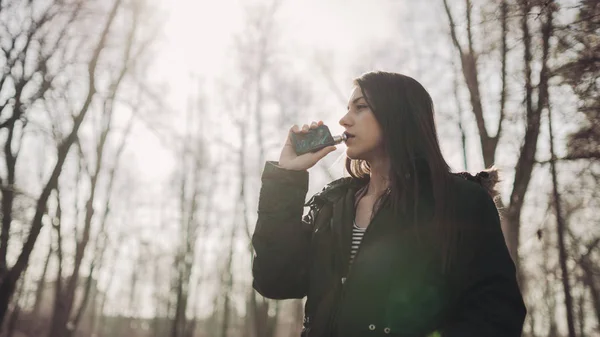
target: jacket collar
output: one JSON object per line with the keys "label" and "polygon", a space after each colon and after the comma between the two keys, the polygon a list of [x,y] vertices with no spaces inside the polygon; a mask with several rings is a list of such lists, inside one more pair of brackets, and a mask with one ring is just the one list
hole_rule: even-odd
{"label": "jacket collar", "polygon": [[365,185],[368,181],[368,179],[358,179],[351,177],[344,177],[333,181],[327,184],[321,191],[317,193],[307,202],[306,202],[305,206],[309,206],[315,203],[325,203],[323,202],[333,203],[335,202],[345,195],[348,189],[352,189],[356,190],[361,187]]}
{"label": "jacket collar", "polygon": [[[368,179],[359,179],[351,177],[343,177],[329,183],[319,192],[314,195],[310,200],[306,202],[305,206],[310,206],[316,203],[321,204],[325,202],[333,203],[345,195],[348,189],[357,190],[368,183]],[[467,172],[458,172],[452,174],[466,180],[475,182],[482,186],[493,198],[498,195],[496,188],[499,178],[498,170],[494,167],[481,171],[474,175]]]}

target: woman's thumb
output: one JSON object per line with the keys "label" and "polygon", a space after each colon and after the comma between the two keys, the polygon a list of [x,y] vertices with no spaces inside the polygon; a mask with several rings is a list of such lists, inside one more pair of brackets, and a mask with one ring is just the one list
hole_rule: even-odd
{"label": "woman's thumb", "polygon": [[317,158],[320,159],[324,157],[328,154],[336,150],[336,147],[334,146],[328,146],[316,152]]}

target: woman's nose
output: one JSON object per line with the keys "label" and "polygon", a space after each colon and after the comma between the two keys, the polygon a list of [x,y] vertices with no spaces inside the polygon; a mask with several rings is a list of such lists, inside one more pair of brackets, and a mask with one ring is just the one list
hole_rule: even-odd
{"label": "woman's nose", "polygon": [[350,123],[348,113],[347,113],[339,120],[339,124],[342,126],[346,127],[350,125]]}

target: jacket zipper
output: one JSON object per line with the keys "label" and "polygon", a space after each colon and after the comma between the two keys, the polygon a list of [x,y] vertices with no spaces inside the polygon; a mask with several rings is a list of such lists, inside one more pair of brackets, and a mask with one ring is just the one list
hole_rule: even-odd
{"label": "jacket zipper", "polygon": [[[330,320],[330,329],[335,329],[337,324],[337,320],[340,309],[340,304],[341,304],[345,294],[348,282],[352,273],[354,262],[357,261],[368,233],[372,225],[379,214],[381,210],[378,210],[371,222],[365,231],[361,243],[358,248],[353,260],[353,264],[349,266],[346,276],[340,279],[340,285],[339,296],[335,303],[335,307],[334,312]],[[332,333],[335,331],[329,331]]]}

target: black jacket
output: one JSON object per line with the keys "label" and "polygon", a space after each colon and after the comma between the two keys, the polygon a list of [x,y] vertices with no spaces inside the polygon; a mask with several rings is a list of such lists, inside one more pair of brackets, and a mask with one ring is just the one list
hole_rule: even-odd
{"label": "black jacket", "polygon": [[[516,280],[515,268],[505,244],[496,207],[488,192],[480,185],[456,174],[452,180],[455,217],[475,225],[461,231],[456,261],[449,274],[442,274],[438,257],[438,247],[424,235],[417,236],[405,226],[406,218],[394,218],[390,207],[382,207],[375,215],[365,234],[351,268],[349,264],[352,225],[355,214],[354,195],[361,184],[357,179],[343,178],[331,183],[304,204],[308,186],[308,173],[304,171],[288,171],[268,162],[263,173],[258,212],[258,220],[252,241],[256,253],[253,264],[253,287],[265,297],[275,299],[306,298],[303,337],[357,337],[374,336],[513,337],[520,336],[526,311]],[[417,227],[428,229],[428,214],[433,213],[425,201]],[[312,207],[303,218],[304,205]]]}

